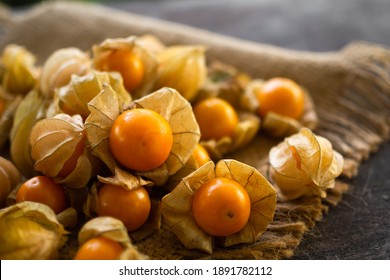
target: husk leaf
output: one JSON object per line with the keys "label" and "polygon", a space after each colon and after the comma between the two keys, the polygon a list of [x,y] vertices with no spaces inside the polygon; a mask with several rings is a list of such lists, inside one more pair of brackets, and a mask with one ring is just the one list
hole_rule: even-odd
{"label": "husk leaf", "polygon": [[92,154],[97,157],[105,163],[112,173],[116,173],[114,172],[116,164],[109,147],[109,136],[111,128],[115,120],[120,114],[119,102],[117,96],[110,85],[103,86],[103,90],[94,98],[88,103],[88,106],[90,113],[85,122],[85,129],[88,141],[90,145]]}
{"label": "husk leaf", "polygon": [[0,64],[0,68],[4,68],[0,76],[0,83],[5,91],[13,95],[24,95],[34,88],[35,84],[36,85],[38,74],[37,68],[34,66],[35,62],[35,56],[26,49],[24,47],[13,44],[8,44],[4,49],[1,59]]}
{"label": "husk leaf", "polygon": [[218,140],[214,139],[200,142],[205,148],[209,153],[212,160],[216,161],[221,159],[227,154],[235,151],[240,149],[244,147],[255,138],[260,128],[260,118],[253,114],[244,112],[239,112],[239,122],[234,132],[233,136],[229,137],[224,137]]}
{"label": "husk leaf", "polygon": [[4,207],[6,204],[7,198],[8,196],[20,181],[21,177],[19,172],[16,168],[12,162],[0,156],[0,209]]}
{"label": "husk leaf", "polygon": [[171,46],[161,51],[158,56],[159,66],[158,76],[154,88],[157,89],[164,87],[168,87],[176,89],[180,94],[188,100],[191,101],[195,98],[197,93],[206,81],[207,75],[207,71],[205,53],[204,47],[200,46],[187,46]]}
{"label": "husk leaf", "polygon": [[292,135],[276,146],[271,149],[269,153],[269,158],[271,166],[271,176],[274,181],[282,192],[286,199],[296,199],[302,196],[320,196],[324,197],[326,194],[325,190],[334,186],[335,182],[335,178],[341,174],[343,167],[343,158],[338,152],[334,151],[330,142],[326,139],[316,135],[310,130],[306,128],[302,128],[299,133]]}
{"label": "husk leaf", "polygon": [[250,112],[254,112],[254,110],[248,110],[248,108],[242,105],[242,100],[244,97],[245,90],[251,78],[246,74],[237,70],[236,68],[230,65],[225,64],[218,61],[214,61],[208,68],[208,76],[206,81],[202,87],[197,94],[196,98],[194,101],[195,104],[204,99],[212,97],[217,97],[225,100],[238,109]]}
{"label": "husk leaf", "polygon": [[30,155],[30,147],[27,140],[31,129],[36,122],[45,116],[48,105],[37,90],[33,90],[28,94],[25,97],[19,104],[15,112],[13,125],[10,134],[10,152],[11,158],[15,165],[21,173],[27,177],[31,177],[35,174],[33,162]]}
{"label": "husk leaf", "polygon": [[80,76],[85,75],[89,71],[91,64],[90,60],[88,55],[77,48],[71,47],[69,48],[65,48],[59,49],[52,53],[49,57],[45,62],[42,69],[39,86],[42,93],[46,98],[52,98],[54,94],[56,88],[59,88],[68,84],[73,74]]}
{"label": "husk leaf", "polygon": [[102,42],[98,45],[94,45],[92,49],[93,51],[93,67],[98,70],[105,71],[104,66],[102,65],[111,52],[117,50],[128,50],[132,52],[141,59],[144,67],[144,72],[143,79],[140,85],[134,90],[130,92],[133,98],[138,98],[148,93],[152,88],[156,78],[157,72],[158,63],[156,58],[154,54],[144,47],[143,44],[138,42],[138,38],[135,36],[129,36],[131,37],[123,38],[107,39]]}
{"label": "husk leaf", "polygon": [[14,115],[17,108],[23,97],[20,95],[16,96],[9,100],[7,100],[3,97],[2,93],[2,89],[0,87],[0,100],[2,99],[6,102],[5,109],[3,113],[1,114],[0,119],[0,148],[2,148],[9,139],[10,132],[13,124]]}
{"label": "husk leaf", "polygon": [[192,216],[191,208],[193,195],[204,183],[213,178],[218,177],[223,177],[233,179],[243,186],[247,191],[251,201],[251,214],[248,222],[240,232],[224,238],[218,238],[219,243],[226,247],[238,244],[255,242],[258,238],[266,229],[269,223],[273,220],[273,216],[276,208],[276,191],[264,176],[254,168],[235,160],[221,160],[216,165],[211,161],[205,164],[182,180],[176,188],[170,193],[163,197],[162,202],[162,209],[163,221],[167,226],[180,240],[187,249],[198,249],[208,253],[212,253],[213,247],[213,237],[205,233],[196,223]]}
{"label": "husk leaf", "polygon": [[54,101],[56,113],[69,111],[73,114],[80,114],[85,120],[90,112],[88,108],[88,103],[103,90],[104,86],[105,85],[109,84],[117,95],[119,103],[119,107],[122,108],[128,105],[131,101],[131,97],[124,87],[122,77],[118,73],[112,72],[100,72],[92,70],[91,72],[86,75],[82,76],[73,75],[69,84],[56,90]]}
{"label": "husk leaf", "polygon": [[31,260],[46,259],[52,259],[57,258],[58,250],[64,243],[66,239],[64,234],[67,234],[62,225],[58,222],[54,213],[48,206],[34,202],[22,202],[0,210],[0,240],[2,245],[0,248],[0,259],[27,259]]}

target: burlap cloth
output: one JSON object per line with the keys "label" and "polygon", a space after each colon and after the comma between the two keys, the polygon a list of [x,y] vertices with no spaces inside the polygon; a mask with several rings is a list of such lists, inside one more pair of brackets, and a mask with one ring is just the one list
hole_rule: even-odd
{"label": "burlap cloth", "polygon": [[[364,42],[353,43],[338,52],[318,53],[294,51],[240,40],[181,25],[118,11],[95,5],[75,3],[70,4],[57,2],[39,6],[19,14],[12,14],[0,9],[0,48],[9,43],[17,43],[25,46],[42,62],[55,50],[62,47],[76,46],[83,50],[90,50],[92,44],[98,43],[107,38],[124,37],[131,35],[155,34],[166,44],[201,44],[207,46],[207,61],[218,60],[230,64],[255,77],[265,79],[277,76],[284,76],[295,80],[306,87],[311,94],[319,117],[319,125],[315,132],[329,139],[336,150],[343,154],[346,164],[342,175],[335,187],[324,200],[317,198],[286,202],[279,200],[274,220],[267,230],[255,244],[224,249],[217,247],[212,255],[185,249],[174,235],[164,228],[149,237],[134,241],[139,251],[154,259],[282,259],[291,257],[302,239],[305,232],[315,224],[327,210],[329,206],[335,206],[342,199],[342,195],[348,188],[348,179],[356,175],[361,162],[377,149],[379,145],[388,139],[390,126],[390,50],[385,47]],[[236,158],[252,165],[266,173],[268,148],[277,143],[271,139],[262,139],[260,135],[247,147],[229,156]],[[77,245],[76,241],[71,239],[62,254],[63,258],[71,257]]]}

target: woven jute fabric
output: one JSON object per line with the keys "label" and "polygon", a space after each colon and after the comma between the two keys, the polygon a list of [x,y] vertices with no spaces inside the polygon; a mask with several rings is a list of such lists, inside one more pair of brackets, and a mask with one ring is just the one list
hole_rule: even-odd
{"label": "woven jute fabric", "polygon": [[[60,48],[73,46],[85,50],[90,50],[92,45],[100,42],[107,38],[126,37],[132,35],[155,34],[164,44],[199,44],[207,47],[206,55],[209,62],[217,60],[232,65],[255,78],[267,79],[278,75],[293,79],[307,88],[313,99],[319,120],[315,133],[324,136],[330,140],[334,148],[345,157],[345,166],[343,172],[334,189],[330,190],[326,199],[314,198],[291,201],[278,200],[274,221],[256,243],[248,245],[229,248],[221,248],[217,246],[211,255],[194,250],[186,250],[174,235],[163,226],[160,230],[145,238],[134,241],[139,251],[153,259],[282,259],[291,257],[299,245],[305,233],[319,221],[330,206],[336,206],[348,188],[348,180],[357,174],[360,163],[376,150],[380,144],[388,139],[390,128],[390,50],[382,46],[364,42],[353,43],[336,52],[320,53],[295,51],[241,40],[182,25],[109,9],[98,5],[56,2],[39,6],[19,14],[12,14],[5,11],[0,11],[0,49],[10,42],[23,45],[38,57],[39,62],[43,62],[52,52]],[[258,136],[249,146],[229,156],[250,164],[267,176],[267,155],[269,149],[279,141]],[[71,257],[78,243],[73,239],[64,250],[63,258]]]}

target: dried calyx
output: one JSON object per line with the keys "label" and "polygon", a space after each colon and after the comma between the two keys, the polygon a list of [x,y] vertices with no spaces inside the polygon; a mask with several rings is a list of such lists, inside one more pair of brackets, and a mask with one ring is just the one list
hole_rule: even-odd
{"label": "dried calyx", "polygon": [[327,189],[334,187],[336,178],[342,173],[344,159],[338,152],[334,151],[330,142],[326,139],[320,136],[316,135],[310,130],[306,128],[302,128],[300,132],[288,137],[282,142],[270,150],[269,155],[271,177],[278,187],[285,198],[290,200],[305,196],[318,196],[325,197]]}

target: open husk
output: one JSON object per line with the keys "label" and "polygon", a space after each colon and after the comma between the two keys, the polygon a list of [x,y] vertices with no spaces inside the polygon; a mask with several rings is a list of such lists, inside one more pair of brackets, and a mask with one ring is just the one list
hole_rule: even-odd
{"label": "open husk", "polygon": [[258,132],[260,128],[260,118],[253,114],[244,112],[238,112],[239,122],[234,131],[234,134],[231,136],[226,136],[218,140],[214,139],[208,140],[201,140],[200,143],[208,152],[212,160],[216,161],[221,159],[227,154],[238,150],[244,147],[254,139]]}
{"label": "open husk", "polygon": [[[234,67],[217,61],[215,61],[209,65],[207,74],[208,72],[207,80],[197,94],[194,104],[204,99],[211,97],[217,97],[225,100],[231,104],[237,109],[249,112],[254,112],[255,109],[247,106],[247,102],[245,93],[245,89],[251,80],[251,77],[244,73],[239,71]],[[252,106],[252,103],[248,104]]]}
{"label": "open husk", "polygon": [[34,124],[39,120],[45,117],[48,105],[48,102],[44,100],[40,92],[36,90],[31,90],[18,105],[15,112],[13,124],[10,133],[10,153],[12,161],[21,173],[27,177],[31,177],[35,174],[33,161],[30,154],[30,146],[28,142],[30,131]]}
{"label": "open husk", "polygon": [[[266,229],[268,225],[273,219],[274,214],[276,207],[276,192],[274,188],[262,174],[254,168],[250,166],[235,160],[221,160],[216,165],[210,161],[192,173],[182,179],[178,186],[170,193],[163,197],[162,202],[162,210],[163,222],[169,230],[175,234],[187,249],[197,249],[211,254],[213,250],[214,241],[218,241],[221,246],[227,247],[244,243],[252,243],[256,241]],[[215,177],[222,177],[231,179],[236,181],[246,189],[250,198],[251,204],[251,213],[248,222],[241,231],[226,237],[216,239],[205,232],[196,224],[191,211],[193,195],[204,183]]]}
{"label": "open husk", "polygon": [[96,237],[104,237],[120,243],[124,250],[121,255],[119,259],[126,260],[131,260],[147,259],[147,257],[140,253],[133,245],[128,235],[127,230],[123,223],[119,220],[111,217],[97,217],[92,219],[85,223],[79,232],[78,237],[79,246],[80,246],[89,240]]}
{"label": "open husk", "polygon": [[155,55],[146,48],[145,48],[143,44],[138,42],[138,38],[135,36],[129,36],[131,37],[123,38],[107,39],[97,45],[94,45],[92,49],[93,51],[93,68],[102,71],[107,71],[107,70],[104,64],[108,56],[113,52],[119,50],[126,50],[130,51],[136,55],[141,60],[143,64],[144,74],[141,83],[137,88],[130,92],[133,98],[138,98],[150,92],[156,79],[158,63]]}
{"label": "open husk", "polygon": [[[293,118],[285,116],[272,112],[267,113],[262,119],[261,130],[268,135],[272,137],[279,138],[283,138],[299,132],[300,129],[304,127],[308,128],[312,130],[316,128],[318,122],[318,118],[316,113],[314,104],[308,91],[301,86],[302,90],[304,94],[304,106],[302,116],[297,120]],[[245,90],[245,94],[248,108],[251,107],[256,111],[259,105],[258,101],[255,97],[257,91],[261,88],[265,81],[256,79],[251,81],[247,86]]]}
{"label": "open husk", "polygon": [[271,178],[276,184],[284,198],[289,200],[296,199],[303,196],[318,196],[325,197],[327,189],[335,187],[335,178],[341,174],[344,161],[342,155],[332,149],[332,145],[328,140],[320,136],[315,135],[310,129],[302,128],[300,132],[288,137],[282,142],[271,149],[269,153],[270,169]]}
{"label": "open husk", "polygon": [[55,91],[54,101],[53,102],[54,106],[52,114],[55,113],[67,113],[71,115],[77,114],[81,115],[83,119],[86,119],[90,112],[88,108],[88,103],[103,90],[103,85],[109,84],[113,89],[117,95],[121,108],[128,105],[131,101],[131,97],[124,87],[122,77],[118,73],[112,72],[101,72],[93,70],[83,76],[73,75],[69,84],[60,88]]}
{"label": "open husk", "polygon": [[204,47],[200,46],[191,46],[188,45],[184,46],[171,46],[161,51],[158,55],[159,65],[158,76],[154,88],[157,89],[164,87],[170,87],[175,89],[188,100],[191,101],[195,98],[199,90],[205,83],[207,76],[207,71],[205,53]]}
{"label": "open husk", "polygon": [[14,95],[24,95],[26,94],[35,87],[38,77],[38,71],[34,64],[35,64],[35,57],[28,50],[21,46],[13,44],[5,46],[0,62],[0,84],[5,92]]}
{"label": "open husk", "polygon": [[40,89],[43,95],[47,98],[52,98],[54,94],[55,89],[63,86],[69,83],[70,79],[73,74],[80,76],[84,75],[89,71],[91,63],[88,55],[77,48],[71,47],[67,48],[59,49],[50,55],[50,56],[45,62],[43,66],[39,84]]}
{"label": "open husk", "polygon": [[110,183],[122,186],[129,189],[148,184],[152,181],[156,185],[163,185],[168,179],[168,177],[174,174],[183,167],[191,155],[192,151],[198,142],[200,137],[199,127],[193,114],[191,104],[175,90],[170,88],[163,88],[133,102],[129,109],[136,108],[146,108],[155,111],[164,117],[169,123],[171,127],[173,135],[173,145],[170,154],[164,163],[160,166],[150,171],[142,172],[132,172],[129,170],[125,170],[117,163],[112,154],[109,147],[109,134],[113,123],[120,113],[118,99],[110,86],[108,86],[88,104],[91,112],[85,123],[87,137],[92,149],[92,153],[98,157],[105,163],[112,173],[112,177],[105,179],[100,177],[99,180],[106,183]]}
{"label": "open husk", "polygon": [[0,245],[0,259],[20,259],[31,260],[54,259],[58,257],[58,249],[65,244],[67,233],[57,219],[53,211],[46,205],[34,202],[23,202],[0,210]]}
{"label": "open husk", "polygon": [[[59,114],[51,118],[46,118],[37,122],[31,130],[29,137],[29,141],[31,148],[31,157],[34,162],[34,169],[53,179],[57,183],[70,188],[81,188],[85,187],[91,178],[96,175],[97,170],[99,166],[98,160],[90,154],[89,148],[86,144],[86,140],[83,121],[80,115],[70,116],[66,114]],[[64,172],[64,168],[69,169]],[[73,157],[77,152],[76,158]]]}

